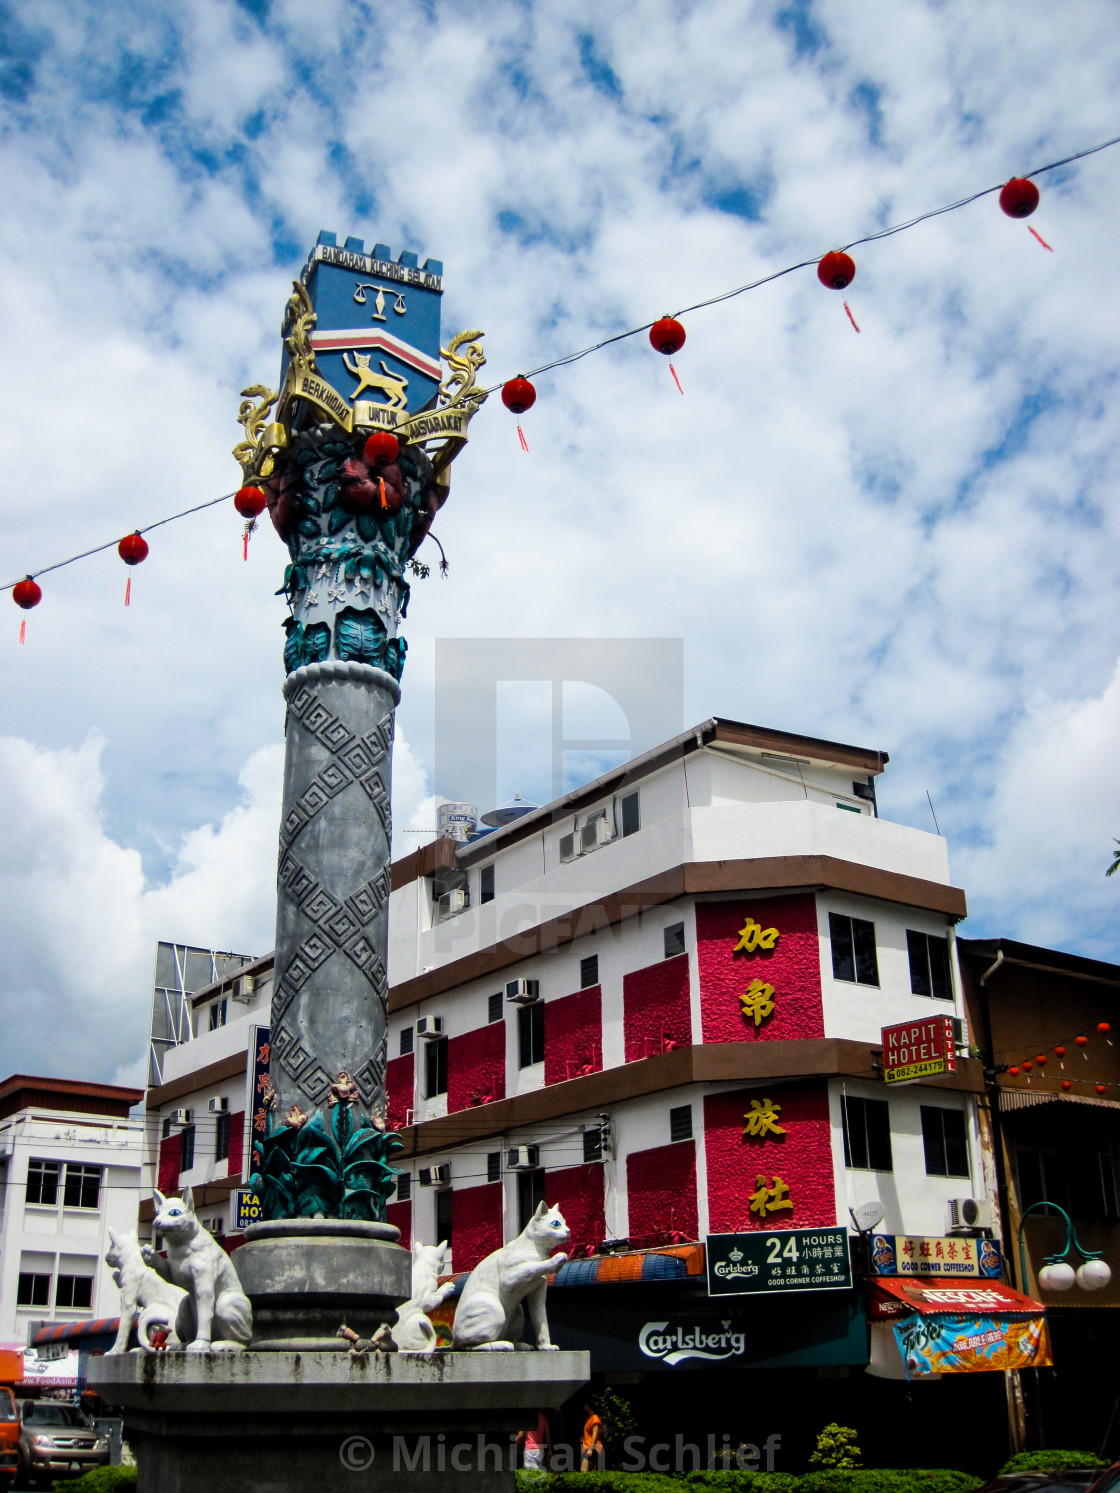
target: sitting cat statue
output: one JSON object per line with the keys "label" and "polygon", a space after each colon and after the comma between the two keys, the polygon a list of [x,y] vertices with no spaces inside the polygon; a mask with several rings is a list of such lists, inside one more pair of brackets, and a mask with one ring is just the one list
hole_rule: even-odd
{"label": "sitting cat statue", "polygon": [[164,1196],[157,1189],[154,1193],[157,1209],[153,1226],[166,1243],[168,1258],[164,1259],[149,1246],[143,1246],[144,1260],[161,1276],[183,1289],[186,1294],[179,1307],[175,1323],[176,1333],[189,1352],[241,1351],[252,1336],[252,1310],[228,1256],[198,1220],[189,1187],[182,1198]]}
{"label": "sitting cat statue", "polygon": [[538,1350],[555,1350],[550,1340],[545,1304],[547,1278],[568,1259],[564,1253],[550,1255],[551,1250],[567,1241],[571,1233],[557,1207],[549,1209],[542,1202],[519,1237],[486,1257],[469,1275],[458,1305],[454,1323],[454,1348],[510,1352],[521,1338],[526,1308]]}
{"label": "sitting cat statue", "polygon": [[398,1309],[398,1321],[391,1331],[392,1340],[400,1352],[429,1353],[435,1351],[437,1340],[436,1330],[426,1314],[439,1306],[454,1290],[454,1281],[447,1281],[441,1286],[438,1279],[445,1267],[446,1241],[434,1246],[423,1246],[414,1240],[412,1247],[411,1298]]}
{"label": "sitting cat statue", "polygon": [[106,1263],[110,1266],[121,1297],[120,1323],[114,1345],[107,1351],[108,1355],[122,1354],[127,1350],[130,1333],[135,1322],[141,1351],[155,1351],[149,1336],[150,1329],[158,1324],[170,1332],[170,1346],[179,1346],[174,1327],[179,1307],[186,1294],[179,1287],[164,1279],[146,1263],[136,1230],[119,1234],[109,1227],[110,1246],[105,1255]]}

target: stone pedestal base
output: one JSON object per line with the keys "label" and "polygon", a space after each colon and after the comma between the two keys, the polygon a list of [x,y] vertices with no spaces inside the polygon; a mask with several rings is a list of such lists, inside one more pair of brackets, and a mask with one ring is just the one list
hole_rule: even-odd
{"label": "stone pedestal base", "polygon": [[588,1354],[579,1352],[390,1354],[353,1358],[346,1355],[248,1351],[242,1354],[134,1353],[90,1361],[89,1384],[107,1403],[123,1407],[125,1434],[138,1460],[140,1493],[302,1493],[327,1488],[365,1493],[432,1493],[451,1476],[459,1493],[514,1493],[515,1433],[534,1424],[538,1410],[558,1409],[589,1378]]}
{"label": "stone pedestal base", "polygon": [[253,1308],[253,1351],[349,1352],[349,1343],[336,1336],[340,1325],[344,1323],[366,1340],[384,1323],[395,1321],[395,1308],[410,1296],[411,1253],[398,1245],[399,1230],[388,1224],[330,1219],[303,1219],[255,1223],[246,1230],[246,1242],[232,1256],[234,1267]]}

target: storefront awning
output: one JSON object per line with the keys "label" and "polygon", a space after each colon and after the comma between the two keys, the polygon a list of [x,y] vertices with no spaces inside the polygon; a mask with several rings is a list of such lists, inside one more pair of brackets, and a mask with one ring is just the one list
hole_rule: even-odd
{"label": "storefront awning", "polygon": [[78,1322],[53,1324],[42,1328],[33,1336],[32,1343],[33,1347],[55,1342],[72,1341],[91,1336],[108,1336],[115,1337],[119,1326],[119,1317]]}
{"label": "storefront awning", "polygon": [[938,1379],[943,1375],[1049,1366],[1053,1363],[1044,1306],[998,1280],[965,1282],[958,1279],[878,1279],[870,1288],[871,1358],[867,1372],[878,1377],[917,1381]]}
{"label": "storefront awning", "polygon": [[[650,1250],[626,1252],[571,1260],[562,1265],[551,1279],[550,1289],[557,1288],[630,1282],[672,1281],[705,1276],[705,1248],[703,1244],[695,1243]],[[442,1278],[454,1280],[455,1289],[451,1294],[453,1298],[460,1295],[470,1272]]]}
{"label": "storefront awning", "polygon": [[1111,1108],[1120,1109],[1120,1101],[1085,1095],[1034,1090],[1034,1091],[1004,1087],[999,1089],[999,1106],[1002,1111],[1011,1111],[1043,1105],[1056,1104],[1072,1104],[1102,1108]]}
{"label": "storefront awning", "polygon": [[978,1280],[966,1283],[957,1278],[890,1278],[878,1277],[872,1286],[870,1320],[892,1320],[913,1312],[923,1315],[981,1315],[999,1317],[1011,1315],[1042,1315],[1046,1309],[1043,1305],[999,1281]]}

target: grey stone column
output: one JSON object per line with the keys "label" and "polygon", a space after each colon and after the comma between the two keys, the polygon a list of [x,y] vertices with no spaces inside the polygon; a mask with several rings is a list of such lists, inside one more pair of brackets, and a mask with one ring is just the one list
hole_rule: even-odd
{"label": "grey stone column", "polygon": [[384,1113],[387,1027],[387,950],[391,823],[390,796],[394,710],[401,694],[397,682],[386,671],[364,663],[326,660],[297,668],[285,679],[286,719],[284,790],[279,851],[275,982],[271,1011],[271,1078],[277,1094],[276,1117],[281,1121],[293,1103],[310,1113],[324,1106],[339,1069],[346,1069],[358,1089],[363,1111]]}

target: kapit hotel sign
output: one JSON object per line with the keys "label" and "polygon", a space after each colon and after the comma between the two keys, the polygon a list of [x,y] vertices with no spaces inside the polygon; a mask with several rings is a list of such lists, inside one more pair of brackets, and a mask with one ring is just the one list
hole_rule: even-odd
{"label": "kapit hotel sign", "polygon": [[952,1017],[938,1015],[920,1020],[882,1027],[883,1077],[887,1084],[909,1083],[933,1076],[954,1072],[956,1067],[954,1028]]}

